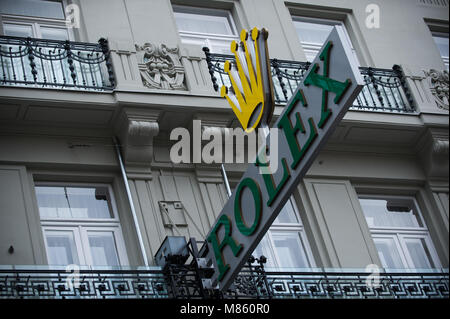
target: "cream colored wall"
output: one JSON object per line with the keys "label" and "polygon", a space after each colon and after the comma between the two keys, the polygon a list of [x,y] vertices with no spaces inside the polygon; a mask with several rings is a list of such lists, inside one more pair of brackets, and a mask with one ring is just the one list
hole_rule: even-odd
{"label": "cream colored wall", "polygon": [[[1,236],[0,245],[0,264],[8,265],[21,264],[44,264],[46,260],[42,234],[39,228],[39,217],[32,199],[32,194],[33,190],[25,167],[14,165],[0,165],[0,232]],[[8,252],[11,245],[13,248],[13,253]]]}
{"label": "cream colored wall", "polygon": [[[358,202],[355,186],[363,181],[367,189],[373,188],[375,193],[386,194],[386,187],[394,183],[413,185],[418,189],[423,189],[424,175],[419,163],[402,156],[389,157],[332,152],[324,151],[319,157],[321,164],[316,161],[295,197],[318,265],[326,267],[363,267],[370,263],[378,263],[377,255]],[[108,161],[103,162],[101,150],[90,151],[90,160],[75,165],[62,155],[61,148],[56,146],[43,153],[39,162],[33,161],[33,156],[28,154],[25,166],[2,165],[1,220],[4,253],[11,243],[17,248],[12,256],[3,255],[2,264],[38,264],[46,262],[36,203],[33,199],[33,181],[92,182],[110,182],[114,189],[131,265],[137,265],[141,263],[133,222],[118,167],[113,165],[116,156],[110,152]],[[152,258],[166,235],[181,235],[202,240],[226,201],[226,193],[217,169],[208,171],[191,168],[168,168],[166,163],[154,163],[151,175],[133,173],[129,181],[147,254]],[[433,237],[441,244],[442,264],[448,264],[448,254],[444,252],[449,243],[444,240],[448,232],[448,210],[445,206],[445,198],[449,192],[442,191],[425,195],[426,201],[435,204],[422,207],[425,215],[433,214],[428,226],[438,235]],[[186,210],[173,211],[172,219],[183,216],[186,223],[178,224],[176,228],[163,222],[164,214],[158,202],[180,202]],[[447,229],[440,229],[440,217],[447,221]],[[34,141],[35,149],[42,149],[42,142]],[[397,195],[404,195],[404,187],[397,189]],[[240,172],[228,171],[232,176],[239,176]],[[3,164],[6,156],[2,153],[0,160]],[[433,212],[434,207],[438,207],[439,211]],[[8,155],[8,163],[13,159]],[[395,190],[387,193],[396,194]]]}
{"label": "cream colored wall", "polygon": [[[381,0],[376,2],[380,8],[380,29],[368,29],[365,22],[368,14],[365,12],[367,5],[374,3],[370,0],[348,0],[344,1],[332,0],[302,1],[265,0],[183,1],[178,0],[173,3],[210,7],[220,7],[232,10],[238,27],[249,28],[256,26],[268,28],[270,32],[269,47],[272,57],[283,59],[306,61],[291,20],[292,15],[300,15],[319,18],[331,18],[344,21],[365,65],[389,69],[394,64],[417,66],[427,69],[443,69],[443,64],[438,51],[431,37],[430,31],[424,19],[448,22],[448,9],[437,7],[420,5],[418,1],[404,0]],[[155,0],[151,1],[139,0],[99,0],[95,1],[79,0],[74,2],[80,3],[87,41],[94,42],[103,36],[113,41],[142,44],[146,42],[164,43],[170,46],[181,45],[172,11],[170,0]]]}
{"label": "cream colored wall", "polygon": [[[74,0],[81,8],[83,27],[77,34],[82,41],[96,42],[100,37],[107,37],[110,43],[118,88],[114,93],[84,93],[68,91],[13,88],[0,88],[0,264],[45,264],[46,260],[36,201],[33,194],[33,181],[106,182],[113,186],[131,265],[142,265],[136,233],[111,139],[118,131],[122,114],[130,108],[139,110],[139,119],[146,120],[151,112],[159,112],[160,133],[167,133],[171,119],[164,118],[165,111],[190,119],[203,113],[218,114],[217,119],[233,119],[228,106],[212,89],[204,56],[199,48],[181,44],[168,0]],[[357,192],[371,190],[376,193],[403,194],[418,196],[443,265],[448,266],[448,179],[432,183],[418,155],[421,137],[431,126],[448,133],[448,112],[439,109],[422,93],[428,90],[421,79],[415,78],[417,88],[413,91],[421,113],[407,116],[401,115],[350,111],[327,147],[319,156],[295,196],[318,266],[331,267],[361,267],[379,261],[357,199]],[[226,0],[222,1],[177,1],[175,3],[217,5],[230,9],[241,27],[264,26],[270,29],[269,47],[272,57],[294,60],[306,60],[291,21],[291,13],[302,13],[312,16],[344,19],[350,33],[357,41],[361,57],[365,64],[377,67],[390,67],[394,64],[401,64],[417,73],[422,69],[434,68],[442,69],[443,65],[423,18],[429,18],[448,21],[448,12],[434,8],[420,7],[410,0],[381,1],[381,30],[368,30],[364,26],[365,7],[370,1],[337,1]],[[128,178],[147,255],[152,259],[165,236],[181,234],[202,240],[226,201],[226,193],[217,167],[206,169],[202,166],[186,165],[173,166],[163,154],[168,154],[169,146],[159,141],[155,146],[154,163],[127,164]],[[185,68],[188,90],[178,92],[146,89],[143,85],[138,72],[135,45],[147,42],[162,43],[180,48],[180,58]],[[175,228],[166,223],[159,202],[166,202],[174,218],[181,221]],[[243,171],[241,166],[227,168],[235,182]],[[10,256],[6,251],[12,243],[17,250]],[[186,211],[169,206],[180,201]],[[69,147],[73,144],[86,144],[90,147]],[[392,184],[399,185],[394,189],[387,189]]]}

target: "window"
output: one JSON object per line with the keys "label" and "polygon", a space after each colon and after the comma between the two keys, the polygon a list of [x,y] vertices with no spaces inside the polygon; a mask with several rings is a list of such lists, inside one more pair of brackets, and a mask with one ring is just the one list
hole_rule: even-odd
{"label": "window", "polygon": [[305,53],[308,62],[312,62],[323,45],[334,26],[343,29],[347,39],[348,43],[352,49],[355,57],[358,62],[357,56],[343,22],[335,20],[314,19],[299,17],[294,17],[293,22],[298,36]]}
{"label": "window", "polygon": [[[1,35],[7,36],[27,38],[28,37],[47,40],[65,41],[74,39],[73,29],[66,26],[63,3],[67,1],[13,0],[0,1],[0,29]],[[29,61],[25,60],[22,61],[18,52],[25,50],[18,44],[9,44],[3,47],[2,51],[9,51],[16,55],[16,58],[8,58],[2,60],[2,70],[1,75],[5,80],[4,84],[9,83],[14,83],[14,85],[27,85],[37,75],[37,82],[58,83],[66,83],[66,80],[71,78],[66,59],[61,60],[60,64],[58,60],[52,62],[51,56],[57,56],[59,51],[55,49],[53,44],[37,48],[44,58],[35,62],[34,68],[37,73],[33,74]],[[81,63],[78,68],[75,64],[75,71],[79,79],[84,77],[83,70],[80,70]]]}
{"label": "window", "polygon": [[62,1],[34,0],[2,0],[0,3],[0,14],[10,14],[24,16],[30,16],[46,18],[64,19],[64,12],[63,5]]}
{"label": "window", "polygon": [[25,0],[4,0],[0,2],[0,13],[3,24],[3,35],[19,37],[28,37],[55,40],[68,40],[73,38],[71,32],[66,28],[66,24],[63,3],[60,1],[47,1]]}
{"label": "window", "polygon": [[448,33],[442,33],[434,32],[433,34],[433,38],[440,53],[442,59],[446,68],[446,70],[449,70],[449,38]]}
{"label": "window", "polygon": [[360,196],[360,203],[381,261],[384,268],[393,269],[428,269],[441,267],[428,230],[420,213],[416,202],[413,198],[393,197],[372,197]]}
{"label": "window", "polygon": [[231,41],[238,40],[238,37],[231,13],[226,10],[199,8],[194,8],[183,6],[173,6],[175,18],[181,39],[183,43],[198,45],[202,47],[207,46],[211,52],[229,54],[230,50]]}
{"label": "window", "polygon": [[[64,20],[59,21],[46,19],[10,16],[3,16],[3,35],[7,36],[40,38],[48,40],[57,40],[64,41],[72,38],[71,33],[66,27]],[[17,58],[5,59],[1,60],[2,68],[2,75],[5,79],[12,80],[29,80],[34,78],[29,61],[22,59],[17,54]],[[35,63],[35,68],[38,76],[38,80],[43,81],[42,75],[53,75],[53,81],[61,83],[65,83],[65,79],[70,79],[70,71],[68,67],[64,68],[62,64],[53,62],[49,59],[43,59],[38,62],[40,63]],[[55,56],[57,52],[52,45],[46,47],[40,48],[40,52],[45,56]],[[12,52],[19,52],[22,50],[18,44],[11,44],[3,47],[2,51],[9,50]],[[77,74],[80,70],[76,67]],[[68,65],[65,60],[64,65]]]}
{"label": "window", "polygon": [[120,225],[110,187],[106,185],[77,185],[65,186],[46,184],[35,187],[49,265],[64,265],[73,264],[97,266],[119,266],[128,264],[127,258]]}
{"label": "window", "polygon": [[71,39],[72,37],[65,25],[65,20],[57,21],[45,19],[34,18],[18,17],[8,16],[3,18],[3,34],[7,36],[39,38],[53,40],[60,40],[62,41]]}
{"label": "window", "polygon": [[263,239],[255,250],[253,256],[258,258],[263,254],[267,259],[266,268],[308,268],[315,267],[315,265],[302,223],[297,212],[292,198],[286,204]]}

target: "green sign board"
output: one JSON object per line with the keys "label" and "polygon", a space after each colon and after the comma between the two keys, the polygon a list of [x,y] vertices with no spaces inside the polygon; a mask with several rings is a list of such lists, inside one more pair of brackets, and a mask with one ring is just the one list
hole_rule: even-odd
{"label": "green sign board", "polygon": [[257,160],[249,166],[233,193],[224,207],[206,238],[207,248],[206,258],[214,264],[214,273],[211,279],[214,285],[218,285],[220,290],[226,290],[244,265],[308,170],[316,157],[362,88],[363,83],[357,63],[341,29],[334,28],[318,55],[305,75],[303,82],[299,85],[274,125],[278,130],[278,169],[270,174],[261,174],[261,167],[266,165]]}

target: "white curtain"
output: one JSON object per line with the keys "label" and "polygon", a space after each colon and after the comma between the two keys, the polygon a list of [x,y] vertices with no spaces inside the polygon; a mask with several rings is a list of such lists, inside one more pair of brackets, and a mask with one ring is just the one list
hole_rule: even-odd
{"label": "white curtain", "polygon": [[36,186],[36,192],[41,218],[98,218],[103,219],[112,217],[111,211],[109,206],[110,200],[107,187],[90,188],[78,187],[61,187],[57,186],[53,187],[41,186]]}
{"label": "white curtain", "polygon": [[50,265],[61,265],[78,264],[79,262],[78,257],[76,251],[74,240],[72,234],[62,235],[53,235],[47,234],[47,246],[49,262]]}
{"label": "white curtain", "polygon": [[89,244],[91,249],[91,253],[93,261],[93,265],[98,266],[118,266],[119,263],[116,246],[113,234],[112,232],[108,233],[105,232],[104,234],[93,234],[89,235]]}

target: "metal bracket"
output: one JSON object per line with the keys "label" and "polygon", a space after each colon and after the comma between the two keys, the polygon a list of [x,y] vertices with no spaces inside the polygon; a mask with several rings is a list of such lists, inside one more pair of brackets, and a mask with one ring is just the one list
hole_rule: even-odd
{"label": "metal bracket", "polygon": [[168,227],[187,226],[187,222],[185,214],[182,203],[179,201],[158,201],[163,219],[164,226]]}

